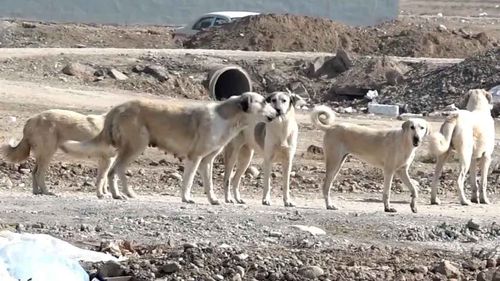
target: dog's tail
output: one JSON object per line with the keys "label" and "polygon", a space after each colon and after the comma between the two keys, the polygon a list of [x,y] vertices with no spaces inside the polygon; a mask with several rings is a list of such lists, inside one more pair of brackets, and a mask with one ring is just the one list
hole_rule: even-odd
{"label": "dog's tail", "polygon": [[310,118],[311,116],[311,121],[318,129],[325,130],[329,129],[332,125],[334,121],[335,117],[335,113],[328,107],[324,105],[319,105],[314,108],[311,113]]}
{"label": "dog's tail", "polygon": [[447,117],[445,121],[442,125],[439,132],[434,133],[430,135],[430,151],[432,155],[437,156],[441,155],[448,151],[450,148],[453,135],[457,122],[458,114],[454,114]]}
{"label": "dog's tail", "polygon": [[31,147],[28,139],[25,134],[21,140],[16,146],[13,142],[9,142],[9,144],[5,144],[1,146],[0,151],[1,154],[10,162],[20,162],[28,158],[30,153]]}
{"label": "dog's tail", "polygon": [[60,147],[62,151],[76,157],[86,158],[89,157],[110,157],[114,156],[116,151],[113,145],[115,143],[113,139],[113,119],[111,115],[110,118],[106,118],[104,124],[103,128],[99,134],[92,139],[84,141],[72,141],[72,140],[64,142]]}

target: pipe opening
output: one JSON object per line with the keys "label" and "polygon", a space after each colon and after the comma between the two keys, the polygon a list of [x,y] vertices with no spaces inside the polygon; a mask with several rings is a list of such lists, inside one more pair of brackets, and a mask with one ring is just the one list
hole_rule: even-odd
{"label": "pipe opening", "polygon": [[210,93],[213,99],[218,100],[224,100],[230,97],[235,95],[239,95],[245,92],[252,91],[252,87],[251,80],[248,74],[241,68],[237,66],[222,66],[224,67],[217,68],[212,74],[209,80],[209,87]]}

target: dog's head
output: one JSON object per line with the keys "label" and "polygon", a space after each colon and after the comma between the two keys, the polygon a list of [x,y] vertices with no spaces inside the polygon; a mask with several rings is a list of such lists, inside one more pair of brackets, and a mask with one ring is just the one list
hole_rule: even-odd
{"label": "dog's head", "polygon": [[430,129],[428,124],[425,120],[417,118],[413,118],[406,121],[402,124],[402,127],[404,132],[411,140],[413,147],[417,147],[422,143],[424,138],[430,134]]}
{"label": "dog's head", "polygon": [[263,96],[257,93],[253,92],[246,92],[237,97],[240,101],[239,102],[241,108],[243,112],[261,117],[266,121],[270,122],[276,118],[278,114],[274,107],[269,104]]}
{"label": "dog's head", "polygon": [[478,110],[483,111],[487,111],[489,112],[492,108],[492,95],[490,92],[483,89],[471,89],[465,94],[464,99],[465,109],[469,110],[470,111],[476,111]]}
{"label": "dog's head", "polygon": [[285,116],[292,108],[306,102],[298,95],[291,92],[286,92],[276,91],[267,96],[266,101],[271,104],[271,105],[277,112],[278,116]]}

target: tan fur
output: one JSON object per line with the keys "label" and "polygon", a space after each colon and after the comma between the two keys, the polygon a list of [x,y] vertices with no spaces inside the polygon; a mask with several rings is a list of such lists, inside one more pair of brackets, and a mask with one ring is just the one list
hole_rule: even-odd
{"label": "tan fur", "polygon": [[408,171],[414,157],[416,148],[422,143],[424,137],[429,133],[428,123],[422,119],[410,119],[402,124],[402,128],[380,130],[352,124],[333,124],[334,114],[332,110],[325,106],[317,106],[311,114],[311,121],[320,129],[325,131],[323,144],[326,166],[326,176],[323,187],[323,193],[327,209],[338,209],[331,203],[330,194],[330,188],[347,156],[352,155],[367,163],[382,169],[384,174],[384,185],[383,200],[385,212],[397,212],[390,205],[390,192],[393,177],[396,173],[410,190],[412,199],[410,205],[413,212],[417,212],[416,200],[418,196],[418,189],[414,181],[409,176]]}
{"label": "tan fur", "polygon": [[[45,176],[50,162],[53,156],[62,143],[69,140],[87,140],[96,136],[100,131],[103,125],[104,119],[104,115],[84,115],[73,111],[53,109],[45,111],[30,118],[26,121],[23,131],[23,137],[20,143],[16,146],[8,144],[2,146],[1,151],[3,156],[11,162],[20,162],[29,157],[30,151],[32,151],[35,158],[35,166],[33,170],[33,194],[41,194],[54,195],[48,189],[45,183]],[[107,158],[99,159],[99,173],[106,173],[111,163],[111,159]],[[98,196],[102,194],[106,181],[98,180],[96,184],[98,188]]]}
{"label": "tan fur", "polygon": [[[248,167],[256,150],[264,159],[263,166],[264,184],[262,204],[270,206],[271,202],[270,196],[271,192],[270,180],[272,163],[280,161],[283,169],[283,202],[286,207],[290,207],[295,206],[290,197],[290,174],[292,165],[292,161],[296,150],[298,134],[298,126],[295,117],[295,106],[303,102],[302,98],[292,93],[280,92],[274,92],[268,96],[266,100],[274,107],[280,116],[270,123],[254,122],[252,123],[228,143],[224,150],[224,157],[225,171],[224,182],[225,198],[226,202],[243,204],[245,202],[241,199],[239,188],[242,176]],[[236,165],[236,171],[232,172]]]}
{"label": "tan fur", "polygon": [[[487,182],[487,176],[495,143],[495,130],[493,118],[491,116],[491,102],[492,98],[491,93],[481,89],[475,89],[469,91],[465,96],[466,110],[460,110],[445,120],[439,132],[432,135],[430,146],[430,150],[437,158],[434,176],[431,186],[431,204],[440,204],[440,200],[437,197],[437,188],[444,164],[451,155],[453,151],[457,152],[460,162],[460,169],[457,181],[458,190],[461,204],[468,205],[472,202],[489,204],[486,192]],[[472,189],[472,201],[466,199],[464,191],[464,183],[465,177],[470,168],[471,171],[470,176],[470,182]],[[480,164],[481,176],[481,188],[478,190],[476,179],[476,167],[478,163]]]}
{"label": "tan fur", "polygon": [[64,149],[78,153],[87,153],[95,155],[109,155],[117,152],[116,160],[108,175],[108,179],[113,197],[124,199],[117,188],[114,180],[116,174],[121,182],[125,195],[132,198],[136,196],[134,191],[127,184],[125,173],[131,162],[141,154],[148,145],[155,146],[164,151],[176,155],[185,160],[182,194],[182,202],[193,203],[190,190],[197,168],[201,167],[200,171],[207,196],[211,204],[219,204],[213,191],[212,176],[213,160],[220,152],[225,144],[249,123],[253,119],[271,119],[276,116],[276,112],[258,93],[245,93],[236,97],[232,97],[224,102],[187,104],[187,103],[168,101],[163,102],[142,100],[131,101],[114,107],[106,116],[103,129],[99,135],[90,141],[80,142],[71,141],[64,144]]}

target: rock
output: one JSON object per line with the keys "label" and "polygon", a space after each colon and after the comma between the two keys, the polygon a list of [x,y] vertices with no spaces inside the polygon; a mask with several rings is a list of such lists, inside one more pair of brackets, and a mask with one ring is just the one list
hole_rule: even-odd
{"label": "rock", "polygon": [[368,106],[368,112],[371,113],[376,114],[393,117],[397,117],[399,114],[399,106],[395,105],[390,105],[373,103],[369,103]]}
{"label": "rock", "polygon": [[108,261],[105,263],[100,267],[99,266],[98,273],[100,274],[104,277],[116,277],[124,275],[125,273],[126,268],[122,265],[119,263],[115,261]]}
{"label": "rock", "polygon": [[427,274],[428,270],[428,267],[427,266],[419,265],[414,268],[414,272],[419,273]]}
{"label": "rock", "polygon": [[433,272],[442,274],[449,278],[456,278],[460,277],[461,274],[459,269],[450,262],[446,260],[444,260],[434,267]]}
{"label": "rock", "polygon": [[197,244],[193,243],[185,243],[183,246],[184,250],[190,249],[192,248],[196,248],[198,247]]}
{"label": "rock", "polygon": [[338,49],[335,57],[318,57],[310,64],[306,70],[306,75],[311,78],[317,78],[321,77],[332,78],[350,69],[353,65],[353,60],[351,56],[343,49]]}
{"label": "rock", "polygon": [[236,270],[241,277],[242,279],[245,275],[245,269],[241,266],[236,266]]}
{"label": "rock", "polygon": [[500,269],[491,268],[491,269],[484,270],[479,273],[476,278],[477,281],[500,281]]}
{"label": "rock", "polygon": [[169,174],[168,177],[174,179],[178,181],[182,181],[182,175],[180,173],[176,172],[173,172]]}
{"label": "rock", "polygon": [[497,266],[497,260],[493,258],[491,258],[487,260],[486,263],[486,267],[489,268],[493,268]]}
{"label": "rock", "polygon": [[479,223],[473,219],[470,219],[467,223],[466,227],[471,230],[478,231],[482,230],[481,229],[481,227]]}
{"label": "rock", "polygon": [[314,226],[298,225],[291,225],[291,227],[298,229],[302,231],[307,232],[313,235],[324,235],[327,233],[322,229]]}
{"label": "rock", "polygon": [[307,148],[307,152],[313,154],[323,154],[323,148],[315,145],[311,145]]}
{"label": "rock", "polygon": [[214,277],[215,280],[220,281],[224,280],[224,277],[222,275],[218,274],[217,273]]}
{"label": "rock", "polygon": [[231,281],[240,281],[242,280],[242,276],[238,273],[236,273],[231,279]]}
{"label": "rock", "polygon": [[306,87],[305,87],[303,83],[299,82],[295,82],[290,85],[290,90],[294,93],[305,99],[309,99],[310,97]]}
{"label": "rock", "polygon": [[442,24],[441,23],[438,27],[438,30],[441,32],[446,32],[448,30],[446,26]]}
{"label": "rock", "polygon": [[29,29],[33,28],[36,28],[36,24],[29,22],[24,22],[20,25],[24,28],[31,28]]}
{"label": "rock", "polygon": [[174,273],[178,271],[182,268],[180,264],[176,262],[169,262],[160,269],[165,273],[170,274]]}
{"label": "rock", "polygon": [[67,75],[74,76],[80,78],[86,78],[93,77],[96,71],[93,67],[79,63],[69,63],[69,64],[65,66],[62,70],[62,74],[63,73]]}
{"label": "rock", "polygon": [[297,273],[303,277],[309,279],[314,279],[324,274],[324,272],[320,267],[316,266],[307,266],[299,269]]}
{"label": "rock", "polygon": [[253,166],[249,166],[245,173],[252,178],[257,178],[260,173],[260,172],[257,167],[256,167],[252,165]]}
{"label": "rock", "polygon": [[114,68],[110,69],[109,69],[108,73],[110,76],[111,77],[119,81],[127,80],[129,78],[126,75]]}
{"label": "rock", "polygon": [[271,237],[279,238],[283,236],[284,235],[280,232],[276,231],[271,231],[269,234],[270,238]]}
{"label": "rock", "polygon": [[166,70],[164,67],[156,65],[151,65],[144,67],[143,72],[152,76],[156,78],[158,81],[163,82],[164,82],[170,79],[169,78]]}
{"label": "rock", "polygon": [[5,186],[5,188],[10,189],[13,187],[13,184],[9,177],[5,176],[0,180],[0,184],[1,182],[2,186]]}

